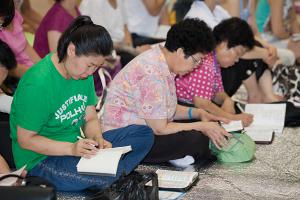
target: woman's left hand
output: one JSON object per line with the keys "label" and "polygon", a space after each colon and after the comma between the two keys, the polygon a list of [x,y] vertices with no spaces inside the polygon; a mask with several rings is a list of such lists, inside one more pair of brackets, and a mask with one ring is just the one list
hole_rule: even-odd
{"label": "woman's left hand", "polygon": [[112,146],[112,144],[108,141],[103,138],[102,134],[99,134],[93,138],[95,142],[96,141],[98,144],[98,148],[101,149],[111,148]]}

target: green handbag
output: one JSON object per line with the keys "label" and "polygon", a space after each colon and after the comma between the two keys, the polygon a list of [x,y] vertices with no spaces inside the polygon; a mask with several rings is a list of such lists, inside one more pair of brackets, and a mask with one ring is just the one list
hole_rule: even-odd
{"label": "green handbag", "polygon": [[254,158],[256,147],[255,143],[248,135],[243,132],[231,132],[231,134],[235,136],[228,139],[228,144],[225,146],[220,150],[210,141],[209,146],[212,153],[212,154],[216,156],[218,161],[220,162],[229,163],[235,163],[246,162],[251,160]]}

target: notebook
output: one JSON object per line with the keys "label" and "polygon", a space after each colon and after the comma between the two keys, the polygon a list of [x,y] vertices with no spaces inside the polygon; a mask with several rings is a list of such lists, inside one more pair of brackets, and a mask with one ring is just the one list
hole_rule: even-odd
{"label": "notebook", "polygon": [[197,172],[188,172],[180,171],[164,170],[158,169],[156,172],[158,176],[158,184],[159,188],[164,190],[179,191],[186,191],[189,189],[198,181],[199,177],[199,173]]}
{"label": "notebook", "polygon": [[77,171],[80,173],[87,174],[91,174],[109,176],[116,176],[119,160],[120,160],[122,155],[127,153],[131,151],[132,150],[131,146],[123,146],[125,147],[120,147],[105,149],[100,149],[98,153],[93,157],[89,159],[85,158],[81,158],[77,165]]}
{"label": "notebook", "polygon": [[249,127],[245,127],[246,133],[257,143],[272,143],[273,137],[274,139],[274,134],[278,136],[282,134],[284,126],[286,108],[286,104],[284,103],[282,104],[247,104],[245,108],[245,112],[248,113],[253,114],[254,116],[253,122]]}

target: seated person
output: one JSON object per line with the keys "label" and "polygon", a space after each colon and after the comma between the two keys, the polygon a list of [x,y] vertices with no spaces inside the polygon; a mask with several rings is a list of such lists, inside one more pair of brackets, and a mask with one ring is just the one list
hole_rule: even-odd
{"label": "seated person", "polygon": [[149,0],[124,0],[124,13],[126,17],[127,21],[128,29],[132,35],[133,47],[140,46],[146,44],[153,44],[158,43],[165,40],[163,39],[159,39],[154,37],[159,27],[160,14],[165,4],[165,0],[155,0],[157,1]]}
{"label": "seated person", "polygon": [[[25,32],[29,32],[33,34],[35,33],[42,19],[42,16],[34,9],[33,8],[30,0],[14,0],[15,6],[18,10],[22,14],[24,21],[23,27]],[[49,3],[49,0],[45,1],[43,1],[43,5],[44,7],[45,3]]]}
{"label": "seated person", "polygon": [[114,43],[114,48],[117,52],[118,56],[120,54],[122,66],[125,66],[129,62],[137,55],[143,51],[148,49],[151,47],[148,45],[139,46],[136,48],[133,47],[131,35],[128,30],[126,16],[124,16],[124,1],[122,0],[101,1],[95,0],[83,0],[80,5],[80,12],[84,15],[90,16],[95,23],[100,25],[106,28],[110,34]]}
{"label": "seated person", "polygon": [[[3,83],[7,77],[9,72],[10,71],[16,68],[17,65],[16,60],[14,54],[7,44],[1,40],[0,41],[0,112],[3,113],[10,113],[10,108],[12,100],[12,97],[7,95],[3,92],[1,88],[6,89],[6,88],[3,84]],[[8,92],[10,91],[5,91]]]}
{"label": "seated person", "polygon": [[[201,60],[199,62],[198,66],[191,72],[186,75],[176,77],[176,90],[178,101],[194,105],[199,108],[201,108],[217,116],[225,117],[230,120],[241,120],[244,126],[249,126],[253,120],[253,116],[246,113],[236,114],[234,107],[234,103],[228,95],[224,91],[222,81],[220,65],[225,68],[230,66],[237,60],[247,51],[251,50],[254,46],[254,38],[252,32],[247,30],[249,27],[246,22],[235,18],[231,18],[222,22],[213,29],[218,31],[219,26],[227,28],[226,32],[218,32],[217,39],[217,46],[214,52],[210,53]],[[227,33],[231,33],[231,37],[227,37]],[[237,27],[240,27],[235,30],[230,30]],[[236,27],[231,25],[236,23]],[[235,41],[231,40],[236,37]]]}
{"label": "seated person", "polygon": [[[188,73],[198,66],[198,61],[202,59],[205,55],[213,50],[214,46],[214,42],[211,30],[204,22],[196,19],[186,19],[172,26],[167,35],[166,42],[164,46],[160,44],[134,58],[128,65],[123,68],[113,80],[110,85],[104,105],[104,111],[101,117],[101,122],[105,131],[110,130],[114,130],[118,128],[134,124],[147,125],[153,129],[155,136],[154,146],[144,161],[150,163],[160,163],[183,158],[188,155],[192,156],[196,160],[200,160],[209,153],[208,146],[208,137],[220,149],[226,142],[226,136],[232,136],[219,126],[217,122],[210,122],[217,120],[226,120],[221,117],[217,117],[208,113],[202,109],[182,106],[177,104],[175,81],[175,75],[184,75]],[[190,123],[173,122],[181,119],[196,119],[196,122]]]}
{"label": "seated person", "polygon": [[[153,131],[146,126],[138,125],[133,125],[109,131],[102,133],[95,109],[96,100],[92,75],[105,61],[105,57],[111,53],[113,44],[109,34],[106,29],[93,23],[89,17],[83,16],[75,19],[73,23],[69,26],[61,36],[58,43],[57,53],[50,53],[27,72],[22,78],[15,93],[10,115],[12,146],[16,167],[20,168],[25,165],[29,176],[40,176],[53,183],[58,191],[79,191],[90,187],[105,188],[111,185],[125,171],[127,175],[133,170],[151,149],[153,142]],[[129,152],[119,163],[116,177],[78,174],[76,166],[81,157],[89,158],[97,153],[102,148],[116,147],[130,145],[133,151]],[[81,127],[86,139],[77,140]]]}
{"label": "seated person", "polygon": [[13,97],[8,95],[4,92],[11,93],[7,89],[3,83],[6,79],[10,71],[16,68],[17,64],[14,54],[7,44],[0,39],[0,120],[0,128],[1,132],[0,137],[0,174],[9,172],[9,166],[14,168],[13,158],[11,150],[11,141],[9,137],[10,132],[9,119],[9,115],[12,101]]}
{"label": "seated person", "polygon": [[28,43],[25,37],[22,26],[23,19],[19,12],[15,8],[13,0],[7,0],[3,1],[0,1],[0,26],[2,30],[0,32],[0,39],[9,45],[9,46],[13,51],[15,55],[17,62],[17,66],[10,74],[15,77],[19,78],[36,62],[40,60],[40,58],[32,47]]}
{"label": "seated person", "polygon": [[80,15],[80,13],[77,7],[76,0],[56,0],[56,2],[48,11],[42,20],[36,32],[35,37],[34,44],[34,48],[41,58],[45,56],[50,52],[55,52],[57,48],[58,41],[60,37],[64,31],[75,18]]}
{"label": "seated person", "polygon": [[300,44],[298,36],[293,39],[293,34],[300,35],[300,28],[295,11],[294,0],[260,0],[258,3],[256,13],[256,20],[259,32],[261,33],[262,38],[274,45],[281,48],[287,48],[291,50],[295,55],[298,63],[300,61],[300,54],[299,50]]}
{"label": "seated person", "polygon": [[[190,10],[187,14],[185,18],[191,18],[195,17],[205,21],[209,26],[213,28],[219,23],[223,20],[230,18],[230,16],[227,11],[217,4],[217,0],[205,0],[203,1],[194,1]],[[258,82],[254,77],[254,75],[250,77],[250,79],[244,82],[246,86],[248,94],[248,101],[253,103],[261,101],[262,99],[267,102],[277,100],[277,97],[273,94],[272,89],[272,82],[271,73],[268,71],[262,70],[266,73],[260,74],[262,82]],[[265,47],[262,47],[262,45],[258,44],[250,51],[249,51],[241,58],[246,59],[247,66],[253,65],[255,60],[262,60],[268,63],[269,67],[272,68],[277,59],[276,49],[271,46],[264,43]],[[245,65],[241,59],[237,59],[237,64]],[[247,70],[244,66],[238,70],[244,70],[241,74],[243,75]],[[266,67],[264,65],[256,65],[258,69]],[[226,71],[232,73],[230,72],[236,68],[228,70]],[[268,87],[265,86],[267,82]],[[251,75],[253,73],[250,71]],[[240,27],[236,27],[237,29]],[[230,77],[230,73],[228,76]]]}

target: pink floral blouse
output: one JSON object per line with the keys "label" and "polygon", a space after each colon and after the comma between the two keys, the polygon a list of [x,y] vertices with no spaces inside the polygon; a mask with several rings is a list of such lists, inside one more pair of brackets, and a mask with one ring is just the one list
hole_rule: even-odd
{"label": "pink floral blouse", "polygon": [[104,109],[104,113],[101,118],[101,122],[103,131],[124,127],[133,124],[147,125],[145,119],[167,119],[168,121],[172,121],[175,114],[177,102],[175,83],[175,74],[170,72],[164,56],[158,44],[157,46],[145,52],[138,56],[121,70],[110,84],[107,96],[105,100]]}

